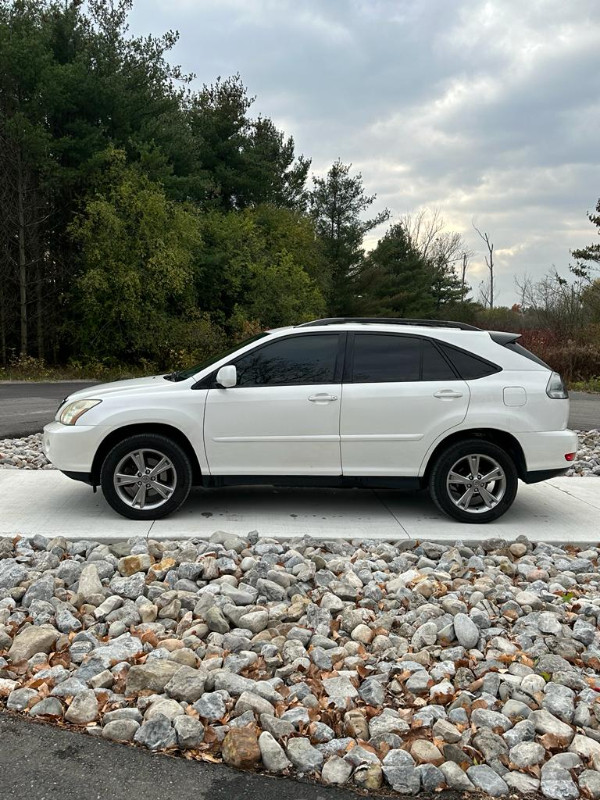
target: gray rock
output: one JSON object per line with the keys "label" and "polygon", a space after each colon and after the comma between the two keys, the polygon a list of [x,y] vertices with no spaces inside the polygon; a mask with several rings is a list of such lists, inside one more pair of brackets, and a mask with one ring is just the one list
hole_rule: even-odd
{"label": "gray rock", "polygon": [[26,688],[18,688],[9,693],[7,700],[7,708],[11,710],[23,711],[26,710],[31,700],[37,696],[37,690]]}
{"label": "gray rock", "polygon": [[227,633],[230,629],[229,624],[225,618],[220,608],[216,606],[211,606],[203,612],[204,619],[210,630],[211,631],[223,634]]}
{"label": "gray rock", "polygon": [[545,749],[541,744],[531,741],[519,743],[511,749],[509,753],[509,759],[517,767],[522,769],[536,765],[540,763],[544,760],[546,753]]}
{"label": "gray rock", "polygon": [[334,678],[323,679],[322,684],[325,691],[329,697],[345,697],[354,698],[358,696],[358,691],[348,678],[344,677],[336,677]]}
{"label": "gray rock", "polygon": [[513,771],[505,774],[503,778],[507,785],[511,788],[523,794],[530,794],[538,791],[540,786],[540,780],[529,775]]}
{"label": "gray rock", "polygon": [[358,691],[361,699],[371,706],[383,706],[385,699],[385,690],[381,682],[374,678],[367,678],[361,685]]}
{"label": "gray rock", "polygon": [[97,719],[98,715],[98,702],[96,698],[95,693],[92,689],[86,689],[75,696],[65,714],[65,719],[74,724],[81,725],[85,725]]}
{"label": "gray rock", "polygon": [[508,794],[509,788],[506,783],[492,768],[487,765],[470,766],[467,771],[467,775],[473,785],[493,797],[498,797]]}
{"label": "gray rock", "polygon": [[19,563],[13,558],[0,559],[0,589],[11,589],[18,586],[27,576],[27,569],[24,565]]}
{"label": "gray rock", "polygon": [[600,773],[595,770],[588,770],[583,771],[578,777],[579,786],[591,800],[600,800]]}
{"label": "gray rock", "polygon": [[194,709],[198,712],[199,716],[210,722],[220,720],[226,714],[226,705],[224,697],[227,693],[222,691],[218,691],[204,694],[194,705]]}
{"label": "gray rock", "polygon": [[137,708],[125,707],[103,714],[103,723],[107,724],[114,721],[125,720],[133,720],[140,724],[142,721],[142,714]]}
{"label": "gray rock", "polygon": [[146,690],[150,690],[156,692],[163,692],[166,686],[176,673],[181,669],[181,665],[173,661],[165,659],[152,659],[141,665],[136,665],[132,666],[128,673],[126,683],[126,694],[133,694]]}
{"label": "gray rock", "polygon": [[541,773],[541,790],[544,796],[550,800],[576,800],[579,796],[579,791],[571,776],[570,772],[561,767],[552,765],[545,765]]}
{"label": "gray rock", "polygon": [[182,666],[179,670],[175,672],[164,688],[165,692],[171,697],[179,701],[184,701],[190,703],[196,702],[203,695],[206,679],[206,674],[196,669],[186,666]]}
{"label": "gray rock", "polygon": [[160,714],[166,717],[172,722],[176,719],[175,718],[184,714],[184,710],[180,703],[175,700],[162,698],[153,703],[146,711],[144,715],[144,720],[149,720]]}
{"label": "gray rock", "polygon": [[442,771],[437,767],[432,764],[423,764],[416,767],[416,770],[419,775],[422,789],[426,792],[434,792],[445,784],[445,777]]}
{"label": "gray rock", "polygon": [[240,627],[245,628],[256,634],[267,628],[269,620],[268,612],[264,610],[258,610],[244,614],[240,617],[239,622]]}
{"label": "gray rock", "polygon": [[546,685],[545,691],[545,695],[542,701],[542,707],[559,719],[566,723],[572,723],[575,710],[575,692],[566,686],[551,682]]}
{"label": "gray rock", "polygon": [[31,707],[28,712],[32,716],[40,716],[63,717],[63,708],[60,700],[54,697],[47,697]]}
{"label": "gray rock", "polygon": [[28,660],[37,653],[49,653],[59,634],[54,628],[48,625],[41,626],[32,626],[23,630],[15,637],[8,653],[8,659],[15,664]]}
{"label": "gray rock", "polygon": [[134,741],[152,750],[166,749],[177,744],[176,734],[169,719],[162,714],[158,714],[150,720],[145,721],[136,732],[134,736]]}
{"label": "gray rock", "polygon": [[251,692],[243,692],[239,697],[236,703],[235,708],[236,713],[242,714],[249,710],[258,715],[264,715],[275,714],[275,711],[270,702],[258,695]]}
{"label": "gray rock", "polygon": [[104,592],[98,572],[97,566],[92,563],[88,563],[82,569],[79,580],[77,593],[82,603],[98,606],[104,601]]}
{"label": "gray rock", "polygon": [[444,775],[447,784],[449,788],[459,791],[474,791],[475,787],[460,766],[452,761],[447,761],[440,765],[440,770]]}
{"label": "gray rock", "polygon": [[121,719],[112,721],[104,725],[102,729],[102,737],[112,741],[121,742],[128,742],[132,741],[140,726],[138,722],[132,719]]}
{"label": "gray rock", "polygon": [[420,774],[415,767],[414,760],[410,754],[403,750],[393,749],[385,757],[382,763],[382,767],[385,778],[394,790],[402,794],[407,794],[414,795],[419,792],[421,784]]}
{"label": "gray rock", "polygon": [[253,691],[255,686],[255,681],[235,674],[228,673],[224,671],[218,671],[214,677],[214,689],[218,690],[221,689],[227,691],[230,695],[237,696],[241,695],[244,691]]}
{"label": "gray rock", "polygon": [[173,725],[176,735],[178,745],[182,748],[196,748],[202,743],[204,736],[204,727],[200,721],[187,715],[184,715],[176,717],[173,721]]}
{"label": "gray rock", "polygon": [[110,589],[112,593],[120,596],[134,600],[139,597],[144,595],[145,583],[145,574],[141,572],[137,572],[132,575],[127,577],[117,576],[113,577],[110,583]]}
{"label": "gray rock", "polygon": [[470,617],[463,613],[459,613],[455,615],[453,622],[455,635],[459,643],[466,649],[470,649],[475,648],[479,640],[480,634],[477,626]]}
{"label": "gray rock", "polygon": [[588,736],[577,734],[574,737],[569,747],[569,752],[573,753],[585,760],[594,759],[600,764],[600,742],[597,741]]}
{"label": "gray rock", "polygon": [[89,690],[85,683],[84,683],[75,677],[70,677],[65,680],[57,684],[51,691],[51,696],[64,697],[68,697],[72,696],[74,697],[84,692],[88,692]]}
{"label": "gray rock", "polygon": [[471,722],[479,728],[485,728],[493,730],[499,730],[504,732],[512,726],[512,722],[503,714],[485,709],[478,708],[473,711],[471,715]]}
{"label": "gray rock", "polygon": [[322,781],[326,784],[331,785],[343,785],[348,781],[352,773],[352,766],[348,762],[336,755],[331,755],[323,766],[321,776]]}
{"label": "gray rock", "polygon": [[272,734],[275,739],[281,740],[294,733],[295,727],[291,722],[269,715],[261,715],[260,722],[262,728]]}
{"label": "gray rock", "polygon": [[530,713],[529,721],[532,722],[537,732],[541,734],[551,734],[557,738],[561,745],[566,746],[571,742],[575,734],[571,727],[544,709]]}
{"label": "gray rock", "polygon": [[286,756],[284,750],[271,733],[267,731],[263,731],[258,740],[262,760],[265,767],[268,771],[275,773],[281,773],[291,767],[291,763]]}
{"label": "gray rock", "polygon": [[321,752],[312,746],[309,740],[305,738],[295,738],[289,740],[287,744],[287,756],[300,773],[307,773],[314,772],[320,769],[323,763],[324,758]]}

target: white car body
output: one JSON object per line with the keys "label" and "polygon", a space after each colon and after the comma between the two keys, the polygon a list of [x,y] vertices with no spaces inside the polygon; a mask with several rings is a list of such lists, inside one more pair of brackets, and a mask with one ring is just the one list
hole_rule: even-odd
{"label": "white car body", "polygon": [[[341,483],[416,487],[423,484],[433,456],[444,442],[474,435],[508,443],[521,479],[531,483],[564,471],[577,447],[577,436],[567,429],[569,399],[551,399],[547,393],[551,369],[495,341],[487,331],[452,328],[349,320],[274,330],[178,383],[158,376],[93,386],[68,396],[53,422],[44,428],[43,443],[46,455],[57,468],[77,479],[98,485],[100,463],[108,445],[130,432],[151,431],[177,435],[193,460],[195,483],[210,485],[251,482],[299,482],[303,478],[330,485]],[[342,335],[345,348],[347,334],[382,334],[432,340],[487,360],[499,368],[492,374],[471,380],[446,379],[373,382],[347,381],[340,371],[332,382],[315,384],[219,387],[206,379],[241,356],[283,337],[309,336],[321,333]],[[59,421],[65,404],[90,399],[101,401],[70,426]]]}

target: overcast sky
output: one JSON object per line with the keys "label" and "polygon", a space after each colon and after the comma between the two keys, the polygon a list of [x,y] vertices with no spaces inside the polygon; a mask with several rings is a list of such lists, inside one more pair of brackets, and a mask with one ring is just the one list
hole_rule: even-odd
{"label": "overcast sky", "polygon": [[253,111],[270,117],[295,139],[297,152],[312,158],[314,172],[322,173],[338,156],[362,172],[367,192],[377,194],[376,209],[389,207],[394,218],[426,208],[440,208],[449,229],[461,231],[476,252],[469,277],[475,288],[484,276],[483,248],[472,228],[472,221],[489,234],[496,247],[498,305],[515,302],[514,275],[540,277],[553,266],[566,273],[572,249],[594,241],[597,231],[586,218],[600,196],[600,17],[598,0],[265,0],[136,0],[130,26],[134,33],[160,33],[171,27],[182,35],[171,59],[197,75],[197,86],[239,72],[256,101]]}

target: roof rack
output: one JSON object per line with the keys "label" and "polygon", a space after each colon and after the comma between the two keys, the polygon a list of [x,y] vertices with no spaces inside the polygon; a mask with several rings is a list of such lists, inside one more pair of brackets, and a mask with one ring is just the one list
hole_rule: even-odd
{"label": "roof rack", "polygon": [[424,319],[369,317],[339,317],[337,318],[329,318],[319,319],[301,324],[295,327],[307,327],[357,323],[362,324],[381,324],[451,328],[470,331],[478,331],[483,330],[467,323],[452,321]]}

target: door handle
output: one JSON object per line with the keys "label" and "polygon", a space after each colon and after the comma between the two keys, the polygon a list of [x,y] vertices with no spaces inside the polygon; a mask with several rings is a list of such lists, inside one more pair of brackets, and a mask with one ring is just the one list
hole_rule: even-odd
{"label": "door handle", "polygon": [[433,396],[439,399],[455,399],[460,398],[464,395],[462,393],[451,389],[445,389],[447,390],[442,390],[435,392]]}
{"label": "door handle", "polygon": [[324,393],[319,393],[321,394],[312,395],[307,398],[311,402],[319,403],[337,401],[339,397]]}

